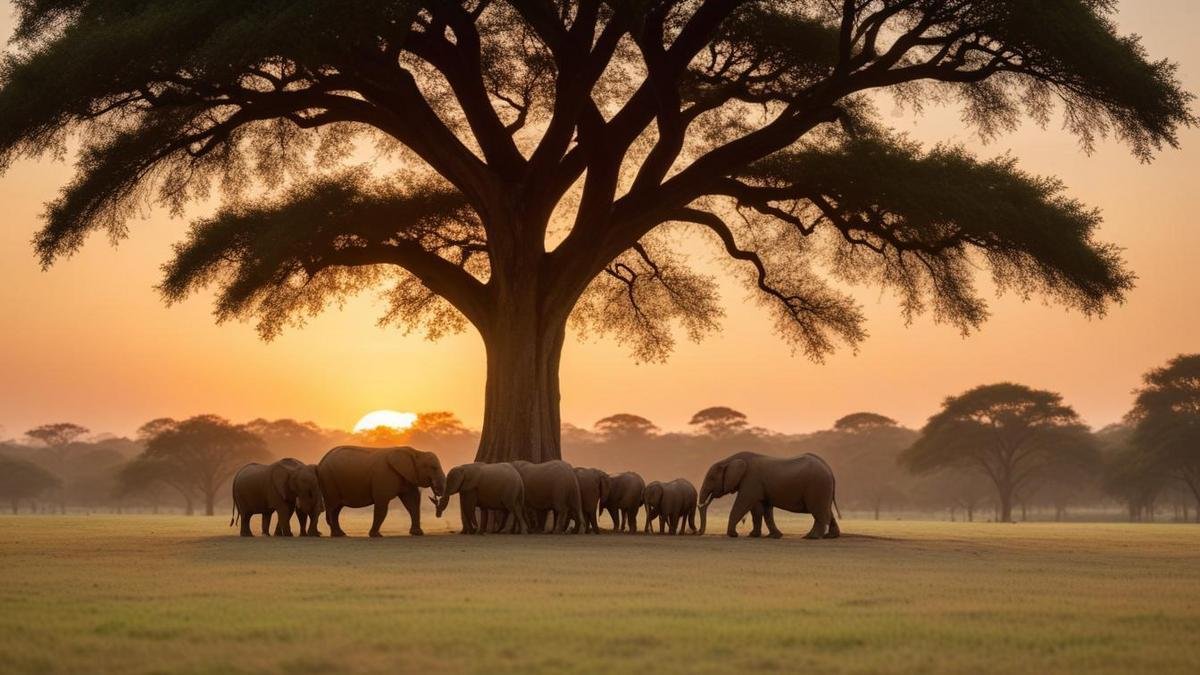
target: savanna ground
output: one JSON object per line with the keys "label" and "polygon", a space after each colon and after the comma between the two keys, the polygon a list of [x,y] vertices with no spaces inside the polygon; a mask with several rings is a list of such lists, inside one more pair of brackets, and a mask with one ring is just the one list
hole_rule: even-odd
{"label": "savanna ground", "polygon": [[[1194,525],[1018,524],[846,521],[843,540],[802,541],[809,518],[786,519],[784,540],[726,539],[720,516],[710,537],[595,536],[467,537],[443,533],[449,521],[427,521],[425,538],[408,537],[405,513],[393,511],[381,540],[238,539],[222,518],[154,516],[0,517],[0,671],[25,672],[567,672],[736,672],[748,670],[800,672],[1200,672],[1200,528]],[[355,513],[346,524],[350,534],[365,534],[366,519]]]}

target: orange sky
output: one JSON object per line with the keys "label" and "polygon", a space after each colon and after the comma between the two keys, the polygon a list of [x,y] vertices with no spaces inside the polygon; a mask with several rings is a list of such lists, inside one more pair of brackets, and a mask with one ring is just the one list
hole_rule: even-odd
{"label": "orange sky", "polygon": [[[926,317],[906,328],[893,298],[868,288],[855,292],[868,310],[870,336],[856,355],[845,349],[819,365],[793,355],[739,286],[727,286],[724,331],[697,345],[684,340],[667,364],[635,365],[622,348],[610,342],[568,341],[562,361],[563,419],[585,427],[611,412],[642,413],[666,429],[684,429],[691,412],[708,405],[730,405],[747,413],[754,424],[790,433],[824,428],[843,413],[868,408],[919,426],[945,396],[980,383],[1009,379],[1059,391],[1095,426],[1115,421],[1123,414],[1142,373],[1177,353],[1200,351],[1200,229],[1192,225],[1200,200],[1200,130],[1186,131],[1182,150],[1164,153],[1152,165],[1141,165],[1120,146],[1105,143],[1089,158],[1059,129],[1027,128],[979,150],[988,155],[1011,150],[1028,170],[1064,177],[1072,195],[1101,208],[1106,218],[1101,236],[1126,248],[1127,260],[1140,279],[1128,302],[1101,320],[1089,320],[1035,300],[999,299],[982,331],[966,338]],[[365,412],[378,408],[419,411],[451,409],[472,427],[482,420],[483,346],[474,331],[433,342],[374,326],[383,306],[368,294],[268,343],[260,342],[250,324],[214,325],[207,296],[168,309],[153,289],[172,242],[179,238],[187,223],[157,211],[132,224],[133,236],[114,250],[98,235],[81,253],[46,272],[39,271],[30,244],[43,205],[70,176],[67,164],[49,162],[16,164],[0,181],[0,439],[13,437],[39,422],[70,420],[103,432],[128,433],[150,418],[212,412],[240,420],[258,416],[309,419],[330,427],[349,428]],[[1141,34],[1154,57],[1177,61],[1187,88],[1200,93],[1200,50],[1193,31],[1200,22],[1200,3],[1189,0],[1125,0],[1120,19],[1122,29]],[[895,126],[924,141],[955,140],[979,147],[950,110],[890,116]],[[0,17],[0,34],[7,35],[12,19]]]}

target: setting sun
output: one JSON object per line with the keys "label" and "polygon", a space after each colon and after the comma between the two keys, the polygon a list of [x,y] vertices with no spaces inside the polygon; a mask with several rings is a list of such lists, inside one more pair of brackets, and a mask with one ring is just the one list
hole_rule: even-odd
{"label": "setting sun", "polygon": [[376,410],[365,415],[355,424],[353,431],[357,433],[381,427],[386,427],[399,430],[407,429],[413,425],[417,419],[417,414],[409,412],[399,412],[391,410]]}

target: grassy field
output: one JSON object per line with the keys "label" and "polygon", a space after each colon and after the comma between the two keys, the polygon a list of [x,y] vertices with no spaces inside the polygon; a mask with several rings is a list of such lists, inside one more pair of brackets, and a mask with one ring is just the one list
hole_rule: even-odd
{"label": "grassy field", "polygon": [[[1200,672],[1200,527],[1192,525],[1020,525],[847,521],[847,538],[831,541],[803,541],[808,518],[780,523],[789,536],[779,541],[704,537],[593,536],[471,537],[436,532],[439,522],[426,523],[429,537],[407,537],[407,518],[396,512],[384,529],[399,535],[379,540],[238,539],[223,519],[156,516],[0,517],[0,671],[7,672],[509,672],[630,672],[736,672],[744,670],[803,672]],[[355,513],[346,529],[365,534],[366,522]]]}

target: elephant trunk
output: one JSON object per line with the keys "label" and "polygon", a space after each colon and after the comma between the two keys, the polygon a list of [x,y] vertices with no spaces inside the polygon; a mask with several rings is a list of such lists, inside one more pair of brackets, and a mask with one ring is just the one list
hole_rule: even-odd
{"label": "elephant trunk", "polygon": [[706,530],[707,518],[707,511],[709,506],[713,500],[713,496],[710,494],[707,499],[702,502],[699,508],[700,524],[698,535],[704,535]]}

